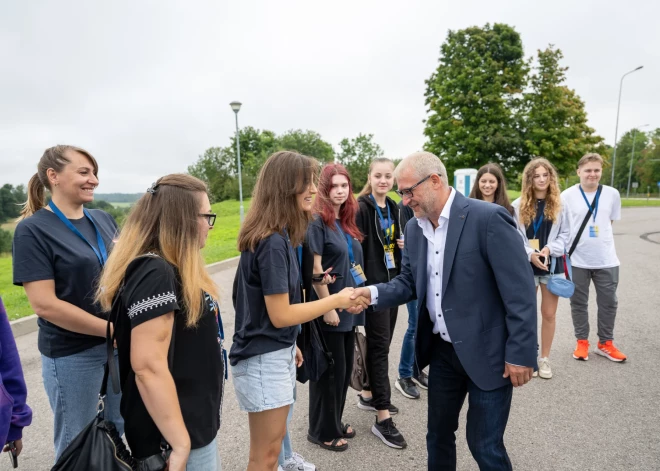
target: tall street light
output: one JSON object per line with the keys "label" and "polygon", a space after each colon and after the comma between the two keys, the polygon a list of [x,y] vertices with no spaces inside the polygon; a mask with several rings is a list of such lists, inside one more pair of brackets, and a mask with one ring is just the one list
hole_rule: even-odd
{"label": "tall street light", "polygon": [[623,79],[628,75],[639,70],[643,68],[643,66],[640,66],[626,73],[621,77],[620,84],[619,96],[618,101],[617,114],[615,130],[615,137],[613,155],[612,161],[611,184],[612,188],[614,185],[614,178],[616,158],[616,154],[618,133],[618,129],[619,115],[621,99]]}
{"label": "tall street light", "polygon": [[633,129],[633,140],[632,151],[629,169],[629,176],[628,181],[626,198],[630,198],[629,197],[631,182],[631,177],[634,158],[635,146],[636,137],[638,132],[638,129],[649,126],[649,124],[645,124]]}
{"label": "tall street light", "polygon": [[240,224],[242,225],[244,218],[244,213],[243,196],[242,187],[241,164],[239,138],[238,113],[240,110],[242,104],[237,101],[232,101],[230,105],[235,114],[236,128],[236,146],[238,166],[239,191],[240,211]]}

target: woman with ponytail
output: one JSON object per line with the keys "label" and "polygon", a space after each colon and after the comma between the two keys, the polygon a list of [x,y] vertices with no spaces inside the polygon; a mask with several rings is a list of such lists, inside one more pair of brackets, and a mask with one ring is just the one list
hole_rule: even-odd
{"label": "woman with ponytail", "polygon": [[[98,278],[111,250],[118,226],[110,215],[100,210],[86,210],[83,205],[93,201],[95,188],[99,185],[97,162],[89,152],[73,146],[59,145],[45,150],[37,166],[37,172],[29,181],[28,196],[13,240],[13,280],[15,285],[23,286],[32,308],[39,318],[38,348],[41,354],[43,382],[54,417],[54,440],[56,459],[96,414],[99,387],[102,381],[106,361],[105,342],[106,318],[100,305],[94,302],[95,283]],[[109,387],[104,409],[106,417],[117,425],[119,433],[123,433],[123,423],[119,410],[120,396],[113,394]],[[46,205],[46,189],[53,199]]]}

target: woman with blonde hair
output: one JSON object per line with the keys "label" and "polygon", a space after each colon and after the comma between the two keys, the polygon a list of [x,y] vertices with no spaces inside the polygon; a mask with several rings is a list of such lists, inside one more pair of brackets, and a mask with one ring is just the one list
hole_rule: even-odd
{"label": "woman with blonde hair", "polygon": [[[38,347],[41,357],[43,382],[54,417],[54,444],[56,461],[70,443],[92,420],[97,413],[98,393],[107,360],[105,348],[106,315],[98,304],[94,303],[94,285],[111,251],[118,227],[112,216],[101,210],[85,209],[84,204],[94,201],[94,191],[99,184],[97,162],[91,154],[83,149],[68,145],[58,145],[45,150],[37,166],[37,172],[30,180],[28,186],[28,198],[15,231],[13,242],[13,281],[15,285],[22,285],[32,308],[38,317]],[[115,423],[120,434],[124,431],[119,408],[120,396],[109,390],[105,405],[106,418]],[[50,192],[51,200],[46,204],[46,189]]]}
{"label": "woman with blonde hair", "polygon": [[555,262],[554,274],[564,277],[564,263],[563,258],[569,238],[569,225],[566,212],[561,206],[561,191],[559,187],[556,169],[547,159],[539,157],[530,161],[525,167],[522,178],[521,196],[513,204],[517,224],[524,241],[527,254],[533,269],[536,287],[541,289],[542,298],[541,309],[542,322],[541,331],[541,356],[538,363],[539,367],[538,375],[546,380],[552,378],[549,356],[555,331],[558,296],[550,292],[546,287],[550,277],[549,267]]}
{"label": "woman with blonde hair", "polygon": [[235,329],[230,355],[233,383],[241,410],[249,413],[250,447],[248,471],[272,470],[276,468],[282,441],[286,431],[286,421],[290,406],[294,401],[297,363],[301,364],[302,358],[296,359],[295,341],[302,323],[317,318],[334,309],[352,309],[354,314],[369,304],[364,298],[350,299],[354,289],[348,288],[319,300],[305,303],[309,295],[302,287],[300,259],[296,253],[303,242],[311,216],[313,196],[317,191],[314,181],[318,166],[314,159],[293,152],[281,151],[270,156],[260,170],[253,193],[251,206],[238,236],[238,248],[241,253],[237,274]]}
{"label": "woman with blonde hair", "polygon": [[218,289],[206,271],[201,251],[217,216],[212,213],[205,183],[191,176],[182,174],[171,174],[158,179],[133,207],[99,281],[97,299],[106,311],[111,310],[119,354],[119,375],[123,392],[121,412],[125,422],[125,435],[134,458],[144,460],[160,453],[163,439],[171,448],[169,471],[214,471],[219,469],[216,435],[219,429],[225,372],[222,343],[224,334],[217,301]]}

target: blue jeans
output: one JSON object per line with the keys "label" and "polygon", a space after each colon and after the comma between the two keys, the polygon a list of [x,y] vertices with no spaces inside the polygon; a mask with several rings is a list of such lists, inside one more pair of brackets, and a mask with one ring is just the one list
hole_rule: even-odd
{"label": "blue jeans", "polygon": [[186,466],[186,471],[221,471],[221,464],[217,448],[217,437],[210,444],[198,449],[191,450]]}
{"label": "blue jeans", "polygon": [[[284,466],[285,461],[293,456],[293,453],[290,435],[289,432],[289,426],[293,416],[294,403],[290,404],[289,412],[286,421],[286,432],[282,444],[278,458],[278,463],[280,466]],[[296,397],[296,388],[294,388],[294,402]]]}
{"label": "blue jeans", "polygon": [[467,394],[469,406],[467,417],[467,440],[469,448],[481,471],[511,471],[512,466],[506,451],[503,438],[508,419],[512,397],[512,385],[489,391],[480,390],[466,374],[451,344],[441,340],[438,336],[434,343],[429,375],[427,448],[428,454],[428,469],[434,471],[456,470],[456,442],[455,432],[458,428],[459,414]]}
{"label": "blue jeans", "polygon": [[400,357],[399,370],[399,378],[408,378],[419,375],[419,371],[415,357],[415,338],[417,327],[418,318],[417,307],[417,301],[413,300],[406,304],[408,312],[408,327],[404,336]]}
{"label": "blue jeans", "polygon": [[[73,439],[95,418],[98,404],[98,394],[102,382],[106,360],[106,346],[103,344],[75,354],[58,358],[50,358],[42,355],[42,375],[44,386],[54,417],[54,440],[56,461]],[[113,393],[111,384],[108,384],[107,395],[105,402],[105,418],[113,422],[122,436],[124,432],[124,422],[119,410],[121,395]],[[115,349],[115,363],[117,358],[117,353]]]}

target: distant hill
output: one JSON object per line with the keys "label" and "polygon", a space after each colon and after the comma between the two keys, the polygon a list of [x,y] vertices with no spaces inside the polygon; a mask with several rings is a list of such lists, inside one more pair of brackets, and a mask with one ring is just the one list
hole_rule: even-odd
{"label": "distant hill", "polygon": [[127,194],[123,193],[106,193],[108,194],[100,193],[95,193],[94,196],[97,201],[105,201],[111,203],[133,203],[137,201],[144,193]]}

